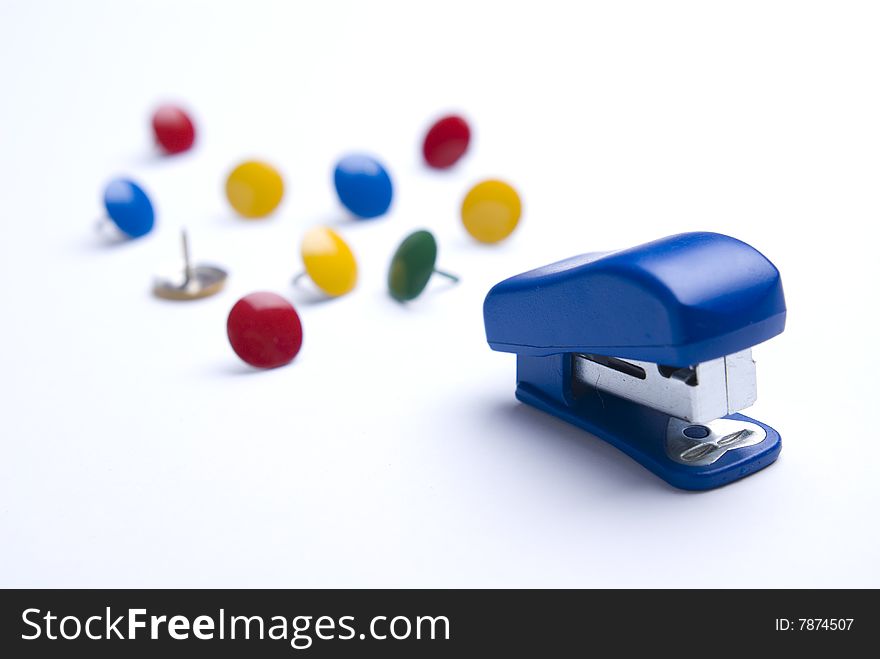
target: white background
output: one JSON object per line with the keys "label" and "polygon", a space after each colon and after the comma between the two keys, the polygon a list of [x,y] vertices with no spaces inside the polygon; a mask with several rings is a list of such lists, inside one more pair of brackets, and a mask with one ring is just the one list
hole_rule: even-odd
{"label": "white background", "polygon": [[[880,200],[880,18],[875,2],[378,3],[152,2],[3,2],[0,26],[0,585],[27,586],[880,586],[877,301]],[[757,348],[759,402],[749,413],[779,429],[785,446],[777,464],[744,481],[702,495],[677,491],[599,440],[514,400],[514,356],[489,351],[482,331],[481,302],[489,286],[504,277],[578,253],[624,247],[685,230],[715,230],[746,240],[770,257],[782,272],[790,312],[786,333]],[[258,373],[239,362],[225,339],[225,317],[236,298],[254,290],[278,290],[296,303],[304,323],[305,347],[290,367]],[[360,258],[360,285],[350,296],[323,303],[291,287],[302,232],[318,222],[338,228]],[[336,157],[365,149],[386,162],[396,185],[392,213],[372,223],[347,220],[329,182]],[[503,177],[520,189],[525,208],[521,226],[508,242],[490,248],[471,241],[459,223],[458,205],[469,186],[484,177]],[[402,236],[420,226],[436,232],[440,265],[463,276],[458,288],[437,281],[415,304],[398,306],[384,292],[388,259]],[[93,231],[104,183],[114,175],[129,175],[144,184],[158,207],[157,229],[144,239],[111,246]],[[178,255],[178,229],[188,226],[196,258],[221,263],[232,271],[226,292],[192,305],[163,302],[150,296],[151,276]],[[285,200],[271,220],[247,222],[234,217],[222,193],[225,174],[250,155],[276,163],[288,184]],[[452,173],[428,172],[419,159],[420,138],[431,119],[448,109],[465,113],[476,129],[471,153]],[[151,151],[150,112],[164,99],[185,103],[199,122],[198,148],[181,157],[160,158]]]}

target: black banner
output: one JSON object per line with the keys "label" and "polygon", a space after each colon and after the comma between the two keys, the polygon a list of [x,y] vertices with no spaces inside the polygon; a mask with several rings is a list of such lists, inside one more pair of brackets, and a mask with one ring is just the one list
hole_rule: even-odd
{"label": "black banner", "polygon": [[366,656],[405,657],[469,656],[482,652],[548,657],[614,652],[636,653],[651,647],[652,652],[686,654],[739,650],[751,654],[768,650],[803,650],[840,653],[862,647],[877,636],[878,591],[804,590],[430,590],[9,590],[0,592],[0,649],[6,657],[191,657],[195,656],[306,657]]}

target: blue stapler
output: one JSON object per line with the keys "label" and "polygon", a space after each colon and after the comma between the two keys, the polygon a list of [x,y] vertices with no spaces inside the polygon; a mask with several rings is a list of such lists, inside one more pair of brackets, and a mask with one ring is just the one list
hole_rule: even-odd
{"label": "blue stapler", "polygon": [[746,243],[721,234],[699,232],[676,235],[617,252],[578,256],[506,279],[492,288],[484,302],[485,329],[491,349],[517,354],[517,398],[578,426],[617,447],[675,487],[691,490],[711,489],[742,478],[774,462],[781,449],[780,435],[772,427],[737,413],[756,401],[756,374],[750,348],[784,331],[786,309],[779,271],[766,257]]}

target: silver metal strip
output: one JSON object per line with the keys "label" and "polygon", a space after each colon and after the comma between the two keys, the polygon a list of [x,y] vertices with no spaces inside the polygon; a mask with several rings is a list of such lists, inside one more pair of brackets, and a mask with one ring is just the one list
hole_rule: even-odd
{"label": "silver metal strip", "polygon": [[750,348],[737,353],[684,368],[670,368],[650,362],[620,359],[597,355],[574,354],[573,359],[573,378],[580,384],[611,393],[692,423],[704,423],[751,406],[756,400],[756,371]]}
{"label": "silver metal strip", "polygon": [[695,425],[681,419],[671,418],[667,426],[666,451],[668,457],[678,463],[693,466],[705,466],[713,464],[727,452],[761,443],[768,435],[760,425],[745,421],[729,419],[718,419],[708,423]]}

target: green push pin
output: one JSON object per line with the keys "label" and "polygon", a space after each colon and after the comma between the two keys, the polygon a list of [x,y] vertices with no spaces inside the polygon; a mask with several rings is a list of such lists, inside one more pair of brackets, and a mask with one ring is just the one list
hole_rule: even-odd
{"label": "green push pin", "polygon": [[419,296],[424,290],[433,274],[437,274],[447,278],[456,283],[460,280],[458,276],[436,269],[437,245],[435,238],[429,231],[419,230],[406,237],[396,250],[391,262],[388,277],[389,292],[394,299],[402,302],[412,300]]}

